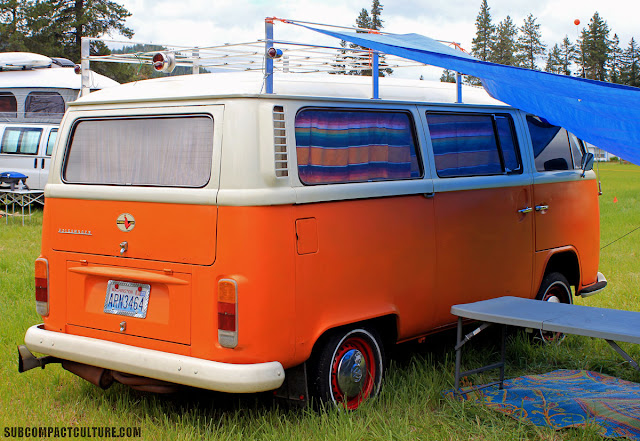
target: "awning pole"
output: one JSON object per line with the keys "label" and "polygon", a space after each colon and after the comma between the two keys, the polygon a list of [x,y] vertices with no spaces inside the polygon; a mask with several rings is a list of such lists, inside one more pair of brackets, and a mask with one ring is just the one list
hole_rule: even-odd
{"label": "awning pole", "polygon": [[456,71],[456,91],[457,89],[456,98],[456,103],[461,104],[462,102],[462,77],[460,73]]}
{"label": "awning pole", "polygon": [[199,48],[195,48],[192,52],[193,62],[192,70],[192,74],[199,74],[200,67],[199,58]]}
{"label": "awning pole", "polygon": [[265,19],[265,53],[264,57],[265,61],[265,90],[267,94],[273,94],[273,59],[268,56],[267,52],[273,45],[273,19]]}
{"label": "awning pole", "polygon": [[373,67],[372,71],[373,83],[373,99],[379,99],[379,56],[377,51],[373,51]]}
{"label": "awning pole", "polygon": [[81,40],[81,96],[87,96],[90,92],[90,62],[89,58],[90,54],[90,39],[87,37],[82,37]]}

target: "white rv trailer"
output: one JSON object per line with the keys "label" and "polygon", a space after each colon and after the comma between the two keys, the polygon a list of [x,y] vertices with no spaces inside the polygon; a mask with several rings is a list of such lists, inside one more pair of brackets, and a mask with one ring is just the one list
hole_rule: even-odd
{"label": "white rv trailer", "polygon": [[[32,189],[43,189],[47,180],[50,158],[57,134],[58,127],[68,103],[77,99],[81,91],[82,77],[76,71],[74,63],[66,59],[52,58],[37,54],[18,52],[0,53],[0,172],[17,172],[28,176],[27,185]],[[88,89],[95,90],[118,85],[117,82],[94,72],[88,72]]]}

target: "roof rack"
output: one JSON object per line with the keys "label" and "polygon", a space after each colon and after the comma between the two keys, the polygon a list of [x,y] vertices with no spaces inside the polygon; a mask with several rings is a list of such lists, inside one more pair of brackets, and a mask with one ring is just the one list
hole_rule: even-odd
{"label": "roof rack", "polygon": [[[125,63],[154,66],[155,71],[169,73],[177,66],[191,68],[192,74],[198,74],[201,68],[214,72],[239,70],[244,71],[264,71],[264,92],[268,94],[274,93],[273,79],[275,72],[290,73],[300,73],[323,72],[331,74],[364,74],[372,76],[372,99],[379,99],[379,80],[380,72],[399,68],[425,66],[421,63],[353,45],[348,45],[344,42],[339,46],[312,44],[274,39],[274,23],[279,22],[288,24],[311,25],[339,28],[372,33],[384,33],[375,30],[352,27],[348,28],[337,26],[271,17],[266,17],[265,22],[265,39],[240,43],[198,47],[190,47],[175,45],[165,45],[82,37],[81,49],[82,96],[89,93],[89,76],[90,62],[106,62]],[[162,48],[143,52],[103,55],[90,55],[91,42],[97,41],[125,45],[140,44]],[[457,94],[456,102],[461,103],[461,75],[456,72]],[[463,50],[456,42],[441,42]]]}

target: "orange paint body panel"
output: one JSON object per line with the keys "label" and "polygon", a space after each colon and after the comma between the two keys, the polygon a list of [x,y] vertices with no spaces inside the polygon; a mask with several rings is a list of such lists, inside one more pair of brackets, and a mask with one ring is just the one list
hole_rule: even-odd
{"label": "orange paint body panel", "polygon": [[580,287],[587,286],[596,282],[596,278],[599,262],[599,207],[597,198],[592,196],[598,193],[597,180],[585,180],[534,185],[535,205],[547,205],[549,210],[537,211],[535,215],[536,229],[536,252],[567,247],[574,249],[578,257],[581,273]]}
{"label": "orange paint body panel", "polygon": [[301,205],[295,207],[296,218],[306,218],[312,215],[317,219],[318,253],[296,255],[296,311],[295,315],[298,350],[295,358],[306,359],[317,338],[328,329],[341,325],[386,315],[397,316],[398,338],[404,339],[421,334],[431,327],[434,319],[432,305],[435,280],[435,237],[432,199],[418,195],[397,197],[346,201]]}
{"label": "orange paint body panel", "polygon": [[530,206],[531,194],[529,185],[488,189],[470,190],[438,193],[435,198],[436,237],[437,249],[437,285],[432,307],[435,312],[435,326],[444,326],[454,322],[455,318],[450,313],[451,305],[472,302],[500,296],[533,297],[531,279],[533,268],[533,214],[518,213],[519,209]]}
{"label": "orange paint body panel", "polygon": [[548,210],[536,212],[536,264],[537,285],[541,283],[543,270],[550,257],[557,252],[570,251],[577,255],[580,267],[580,283],[579,288],[590,285],[595,284],[600,260],[600,210],[597,198],[593,196],[598,193],[598,185],[596,180],[584,180],[534,185],[535,205],[548,205]]}
{"label": "orange paint body panel", "polygon": [[[598,226],[591,218],[575,231],[565,230],[563,246],[535,253],[535,228],[549,228],[531,213],[521,214],[517,210],[533,204],[531,185],[474,190],[439,192],[433,197],[417,195],[293,205],[253,207],[182,206],[174,210],[193,222],[193,227],[176,231],[179,241],[171,237],[173,223],[145,222],[169,207],[162,204],[136,204],[112,201],[92,201],[81,222],[67,212],[73,205],[86,207],[87,202],[51,198],[46,205],[44,249],[50,264],[51,314],[45,320],[46,328],[206,359],[231,363],[256,363],[277,360],[289,368],[307,360],[317,339],[327,330],[346,324],[383,317],[393,317],[398,341],[409,340],[454,322],[449,306],[504,295],[534,297],[549,257],[556,252],[590,247],[584,235]],[[145,320],[104,313],[104,302],[109,279],[151,284],[148,314]],[[232,349],[221,347],[217,340],[217,281],[228,278],[238,282],[238,346]],[[138,256],[178,256],[171,261],[119,255],[117,242],[127,238]],[[121,212],[131,213],[137,221],[132,233],[117,231],[115,220]],[[57,233],[74,219],[76,223],[70,227],[91,230],[92,236]],[[597,256],[580,260],[583,273],[596,274]],[[578,182],[580,192],[592,191],[595,181]],[[193,250],[193,254],[182,250],[186,242]],[[121,322],[126,321],[126,330],[119,332]],[[546,187],[538,186],[536,196]]]}

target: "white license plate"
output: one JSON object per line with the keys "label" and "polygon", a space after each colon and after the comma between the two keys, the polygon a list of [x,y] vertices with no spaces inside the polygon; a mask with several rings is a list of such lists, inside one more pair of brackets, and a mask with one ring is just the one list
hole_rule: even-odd
{"label": "white license plate", "polygon": [[109,280],[105,299],[104,308],[105,313],[141,318],[145,318],[148,306],[150,289],[150,285],[119,281]]}

